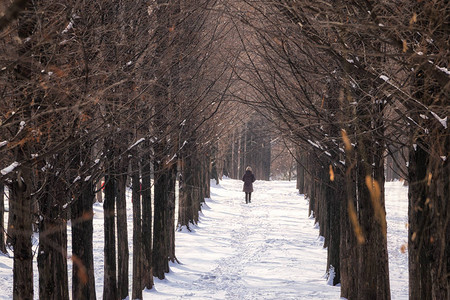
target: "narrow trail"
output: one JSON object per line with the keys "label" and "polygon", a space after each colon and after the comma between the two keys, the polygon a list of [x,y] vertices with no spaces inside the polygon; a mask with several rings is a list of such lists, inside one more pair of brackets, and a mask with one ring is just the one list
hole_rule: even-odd
{"label": "narrow trail", "polygon": [[225,180],[218,186],[212,186],[211,199],[206,202],[199,225],[193,232],[180,232],[176,234],[177,256],[182,264],[173,264],[166,280],[155,282],[155,291],[144,293],[144,299],[222,299],[339,299],[340,288],[327,285],[325,277],[326,253],[318,236],[318,230],[314,228],[313,220],[308,219],[307,204],[306,200],[296,192],[294,182],[256,182],[251,204],[245,204],[241,181]]}
{"label": "narrow trail", "polygon": [[[340,288],[328,285],[324,276],[325,272],[327,253],[320,238],[318,229],[314,227],[313,220],[308,218],[308,208],[307,201],[295,191],[295,182],[265,181],[256,181],[251,204],[245,204],[241,181],[226,179],[218,185],[212,184],[211,197],[203,207],[199,224],[193,228],[193,232],[176,232],[176,254],[181,264],[170,264],[171,271],[164,280],[155,280],[155,289],[143,292],[143,300],[156,299],[160,300],[189,299],[195,300],[208,299],[252,300],[273,299],[340,299]],[[408,189],[400,182],[386,183],[386,209],[390,280],[393,300],[408,300],[408,254],[403,249],[407,242],[408,202],[407,197]],[[97,203],[94,207],[94,266],[97,298],[101,300],[103,288],[104,238],[104,219],[102,205]],[[13,275],[13,261],[11,252],[8,256],[0,255],[0,300],[8,300],[12,298]],[[133,218],[131,200],[129,196],[128,201],[128,227],[130,251],[130,272],[132,269],[132,230]],[[34,289],[38,292],[38,277],[36,255],[33,263],[34,273]],[[68,253],[71,253],[71,227],[68,223]],[[71,288],[72,263],[68,263],[69,289]],[[38,235],[33,236],[34,249],[37,250]],[[34,299],[39,296],[36,291]]]}

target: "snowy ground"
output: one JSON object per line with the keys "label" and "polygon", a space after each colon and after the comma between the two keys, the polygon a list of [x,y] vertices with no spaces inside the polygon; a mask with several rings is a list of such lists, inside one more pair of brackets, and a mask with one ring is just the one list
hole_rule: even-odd
{"label": "snowy ground", "polygon": [[[251,204],[245,204],[241,181],[223,180],[217,187],[213,182],[211,198],[206,201],[199,225],[191,232],[176,232],[176,254],[181,264],[171,264],[171,271],[165,280],[155,280],[155,289],[143,292],[144,299],[339,299],[340,288],[328,285],[325,277],[326,253],[317,229],[307,215],[307,201],[295,191],[295,182],[267,181],[255,181],[255,190]],[[386,198],[392,299],[408,299],[408,287],[407,254],[401,252],[401,247],[407,241],[407,189],[398,183],[386,183]],[[94,249],[97,298],[101,299],[103,284],[103,213],[101,205],[97,203],[94,207]],[[0,256],[0,299],[12,299],[12,259],[5,256]],[[132,212],[129,204],[129,238],[132,231]],[[35,292],[37,293],[37,270],[35,266]],[[130,271],[132,258],[130,255]]]}

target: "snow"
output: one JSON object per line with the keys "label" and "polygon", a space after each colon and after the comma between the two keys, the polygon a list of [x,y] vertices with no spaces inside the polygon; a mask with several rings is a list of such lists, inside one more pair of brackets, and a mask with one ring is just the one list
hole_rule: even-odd
{"label": "snow", "polygon": [[8,144],[8,141],[4,141],[0,142],[0,147],[2,147]]}
{"label": "snow", "polygon": [[146,140],[144,139],[146,138],[142,138],[138,140],[127,149],[130,150],[136,146],[137,145]]}
{"label": "snow", "polygon": [[432,112],[431,113],[441,124],[446,130],[447,128],[447,121],[448,119],[447,115],[445,118],[440,118],[436,113]]}
{"label": "snow", "polygon": [[26,123],[25,121],[21,121],[19,124],[19,128],[17,133],[15,134],[17,135],[22,131],[26,124]]}
{"label": "snow", "polygon": [[307,141],[313,146],[317,148],[322,150],[323,148],[320,144],[320,143],[316,141],[317,142],[314,142],[308,139]]}
{"label": "snow", "polygon": [[73,28],[74,24],[74,20],[79,18],[80,17],[76,15],[72,15],[71,19],[70,20],[70,21],[66,27],[62,32],[62,34],[65,34],[66,33]]}
{"label": "snow", "polygon": [[328,274],[327,284],[332,286],[333,285],[333,281],[335,277],[336,273],[335,274],[335,269],[331,264],[330,267]]}
{"label": "snow", "polygon": [[385,81],[388,81],[389,79],[390,78],[384,75],[380,75],[379,78]]}
{"label": "snow", "polygon": [[[312,219],[308,217],[308,201],[295,190],[295,182],[279,181],[256,181],[254,185],[255,191],[252,195],[252,203],[245,204],[241,181],[226,179],[217,185],[211,180],[211,199],[206,199],[202,211],[199,224],[191,226],[191,232],[186,229],[176,232],[176,254],[180,264],[170,263],[170,271],[164,280],[155,279],[155,289],[143,291],[143,299],[329,299],[340,299],[340,287],[329,285],[334,271],[326,272],[327,250],[323,248],[323,237],[318,236],[319,232]],[[408,272],[407,253],[402,253],[401,246],[407,241],[407,188],[400,182],[386,183],[386,203],[388,230],[389,265],[392,295],[392,299],[408,299]],[[101,203],[94,203],[94,262],[97,299],[101,299],[103,290],[103,209]],[[12,271],[13,261],[11,257],[0,255],[0,300],[10,299],[12,295]],[[132,234],[132,222],[131,191],[128,191],[128,231],[131,240]],[[34,262],[34,287],[37,300],[38,288],[37,266]],[[71,226],[68,222],[68,252],[70,257],[71,249]],[[35,252],[37,245],[37,235],[33,235],[33,243]],[[132,265],[132,244],[130,240],[130,269]],[[69,260],[69,279],[72,271],[72,264]]]}
{"label": "snow", "polygon": [[447,74],[448,75],[450,75],[450,70],[444,67],[435,66],[437,67],[435,68],[437,68],[441,71]]}
{"label": "snow", "polygon": [[[408,268],[408,256],[407,252],[408,230],[408,197],[408,188],[400,181],[390,182],[385,184],[386,209],[387,227],[388,250],[389,260],[389,267],[392,299],[408,299],[408,283],[409,279]],[[402,251],[402,246],[406,246],[406,251]]]}
{"label": "snow", "polygon": [[[2,175],[6,175],[11,172],[18,166],[21,165],[17,162],[14,162],[7,167],[1,170],[0,172]],[[7,228],[6,226],[5,228]]]}

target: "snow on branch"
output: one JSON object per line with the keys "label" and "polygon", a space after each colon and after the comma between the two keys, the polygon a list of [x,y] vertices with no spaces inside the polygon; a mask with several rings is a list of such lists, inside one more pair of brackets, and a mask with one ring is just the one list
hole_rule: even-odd
{"label": "snow on branch", "polygon": [[2,175],[6,175],[11,172],[17,167],[20,165],[18,162],[13,162],[12,164],[5,168],[0,171],[0,172]]}
{"label": "snow on branch", "polygon": [[145,138],[142,138],[140,139],[130,146],[127,150],[130,150],[142,142],[145,141]]}
{"label": "snow on branch", "polygon": [[440,118],[437,114],[432,111],[429,112],[442,124],[442,125],[446,130],[447,128],[447,122],[448,118],[447,116],[444,118]]}

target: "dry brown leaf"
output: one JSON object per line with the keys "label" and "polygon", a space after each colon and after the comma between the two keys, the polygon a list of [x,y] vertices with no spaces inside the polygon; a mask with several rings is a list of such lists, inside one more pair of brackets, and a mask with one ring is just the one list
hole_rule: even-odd
{"label": "dry brown leaf", "polygon": [[330,181],[334,181],[335,176],[334,173],[332,165],[330,164],[329,168],[330,180]]}

